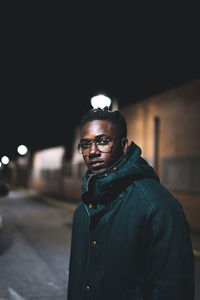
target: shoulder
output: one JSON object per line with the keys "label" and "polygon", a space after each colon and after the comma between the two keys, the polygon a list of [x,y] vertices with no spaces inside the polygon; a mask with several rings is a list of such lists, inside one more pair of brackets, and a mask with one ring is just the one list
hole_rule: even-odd
{"label": "shoulder", "polygon": [[140,194],[140,199],[143,199],[142,203],[145,203],[146,207],[145,213],[147,220],[147,224],[151,224],[155,234],[161,234],[161,235],[165,232],[176,232],[176,234],[180,236],[185,235],[183,236],[188,236],[188,232],[189,228],[187,220],[182,206],[180,202],[172,195],[170,191],[165,188],[162,184],[155,180],[151,179],[143,179],[134,183],[136,188]]}
{"label": "shoulder", "polygon": [[154,179],[150,179],[146,178],[134,182],[134,184],[135,188],[140,196],[143,200],[145,204],[148,209],[153,211],[158,209],[162,211],[163,210],[166,212],[173,210],[178,211],[182,211],[182,206],[180,202],[173,196],[171,192],[167,189],[158,181]]}

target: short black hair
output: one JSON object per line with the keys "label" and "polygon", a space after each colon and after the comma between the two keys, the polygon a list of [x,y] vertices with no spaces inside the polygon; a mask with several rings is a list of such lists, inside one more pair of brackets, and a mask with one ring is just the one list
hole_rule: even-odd
{"label": "short black hair", "polygon": [[97,120],[105,120],[110,122],[115,125],[118,130],[120,138],[126,138],[127,136],[127,124],[125,119],[123,115],[118,111],[113,111],[109,110],[108,106],[107,106],[102,109],[100,108],[92,109],[88,111],[82,116],[79,128],[81,129],[85,123],[90,121]]}

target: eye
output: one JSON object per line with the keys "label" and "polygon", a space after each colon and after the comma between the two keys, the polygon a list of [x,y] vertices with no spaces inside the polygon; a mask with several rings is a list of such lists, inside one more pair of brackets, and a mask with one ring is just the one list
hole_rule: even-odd
{"label": "eye", "polygon": [[83,149],[87,149],[89,146],[89,144],[81,144],[81,146]]}
{"label": "eye", "polygon": [[107,145],[110,141],[110,139],[106,138],[108,139],[103,139],[99,141],[98,142],[99,145]]}

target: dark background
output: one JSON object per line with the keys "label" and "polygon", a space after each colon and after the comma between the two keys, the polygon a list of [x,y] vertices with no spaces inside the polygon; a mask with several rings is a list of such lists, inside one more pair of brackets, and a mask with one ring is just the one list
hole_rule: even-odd
{"label": "dark background", "polygon": [[5,7],[1,7],[1,104],[0,111],[1,141],[0,156],[7,155],[13,159],[17,154],[16,149],[19,144],[25,144],[33,152],[37,150],[58,145],[70,146],[73,136],[75,127],[79,122],[82,114],[90,108],[90,98],[98,93],[103,93],[118,101],[120,108],[166,90],[183,84],[198,78],[200,74],[199,61],[199,29],[197,8],[193,7],[157,6],[153,7],[149,5],[139,7],[115,4],[111,5],[86,2],[73,7],[61,3],[45,4],[10,3]]}

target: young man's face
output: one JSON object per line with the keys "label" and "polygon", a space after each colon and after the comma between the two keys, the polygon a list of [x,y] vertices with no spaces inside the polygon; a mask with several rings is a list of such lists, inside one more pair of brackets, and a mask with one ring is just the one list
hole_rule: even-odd
{"label": "young man's face", "polygon": [[[127,140],[119,138],[119,134],[117,129],[115,125],[108,121],[104,120],[92,120],[94,121],[89,121],[83,125],[80,133],[81,137],[80,144],[85,146],[86,149],[83,152],[83,157],[87,167],[90,173],[96,174],[100,174],[104,172],[116,162],[123,154],[124,149],[127,147]],[[105,152],[100,151],[105,148],[106,148]]]}

